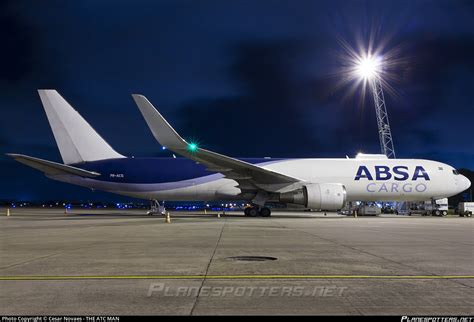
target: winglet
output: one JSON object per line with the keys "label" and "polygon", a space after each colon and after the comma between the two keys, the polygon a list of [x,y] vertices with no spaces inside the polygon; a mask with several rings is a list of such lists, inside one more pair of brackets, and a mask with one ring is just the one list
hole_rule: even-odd
{"label": "winglet", "polygon": [[163,146],[172,150],[175,149],[186,149],[187,143],[171,126],[158,111],[148,100],[145,96],[137,94],[132,94],[133,98],[144,118],[149,127],[157,141]]}

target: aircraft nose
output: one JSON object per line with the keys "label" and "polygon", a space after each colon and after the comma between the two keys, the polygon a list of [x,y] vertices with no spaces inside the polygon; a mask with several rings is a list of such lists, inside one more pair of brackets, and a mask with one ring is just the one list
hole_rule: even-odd
{"label": "aircraft nose", "polygon": [[466,177],[462,175],[461,176],[461,182],[460,186],[461,186],[463,190],[461,191],[464,191],[470,188],[471,184],[471,181]]}

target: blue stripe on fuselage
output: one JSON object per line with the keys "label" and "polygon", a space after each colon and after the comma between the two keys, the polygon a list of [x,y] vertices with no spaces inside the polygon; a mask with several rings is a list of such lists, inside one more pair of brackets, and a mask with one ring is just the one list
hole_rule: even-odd
{"label": "blue stripe on fuselage", "polygon": [[[206,171],[206,166],[185,158],[126,158],[122,159],[113,159],[88,162],[72,165],[87,170],[102,174],[94,179],[98,180],[111,182],[130,183],[159,183],[181,181],[205,176],[213,174],[213,172]],[[277,161],[283,159],[275,159],[254,158],[250,159],[240,159],[253,164]]]}

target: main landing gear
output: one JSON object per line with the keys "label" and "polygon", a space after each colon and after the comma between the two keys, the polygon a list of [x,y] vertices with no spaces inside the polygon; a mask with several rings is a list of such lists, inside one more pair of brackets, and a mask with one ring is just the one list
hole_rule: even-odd
{"label": "main landing gear", "polygon": [[267,207],[250,206],[250,207],[245,208],[244,211],[245,216],[251,217],[255,217],[259,216],[264,217],[270,217],[271,215],[271,210]]}

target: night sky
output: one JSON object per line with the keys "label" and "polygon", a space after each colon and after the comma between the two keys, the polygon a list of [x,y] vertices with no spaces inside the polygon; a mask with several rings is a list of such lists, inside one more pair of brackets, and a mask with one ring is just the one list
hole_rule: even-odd
{"label": "night sky", "polygon": [[206,148],[235,157],[352,157],[359,151],[376,154],[380,151],[373,104],[369,96],[362,100],[360,92],[350,93],[351,84],[341,84],[342,41],[354,46],[372,37],[374,43],[395,54],[398,60],[390,84],[395,92],[387,93],[386,100],[398,158],[426,158],[448,163],[457,168],[474,168],[474,1],[379,1],[280,1],[274,0],[182,1],[15,1],[0,1],[0,37],[2,44],[0,54],[0,199],[45,200],[51,199],[118,200],[114,195],[97,192],[49,180],[39,172],[17,163],[4,156],[8,152],[22,153],[55,161],[62,161],[36,90],[40,88],[56,88],[118,152],[130,156],[168,156],[154,139],[129,94],[138,93],[145,94],[185,138],[197,140]]}

